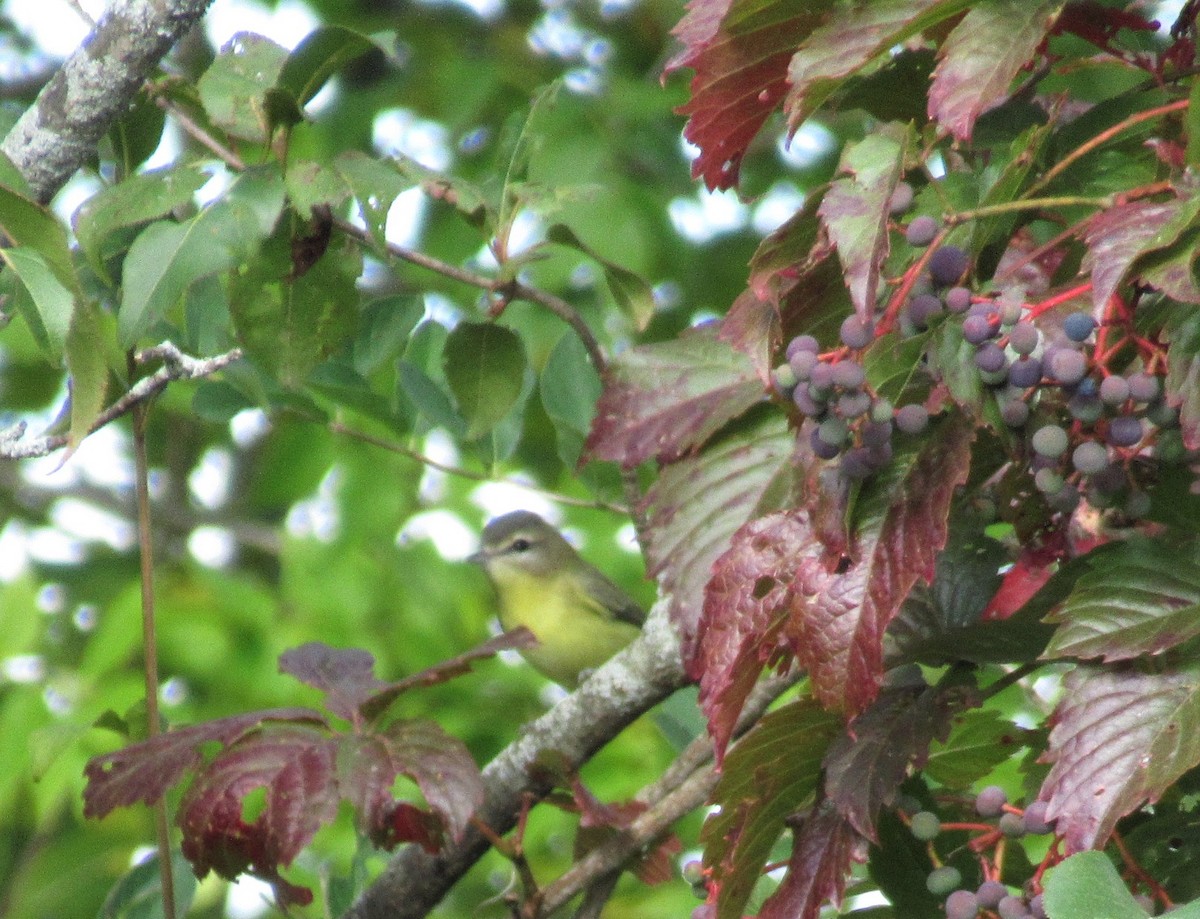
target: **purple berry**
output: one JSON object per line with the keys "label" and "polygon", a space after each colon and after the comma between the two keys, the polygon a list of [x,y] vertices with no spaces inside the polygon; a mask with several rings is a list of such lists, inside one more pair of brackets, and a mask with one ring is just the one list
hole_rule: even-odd
{"label": "purple berry", "polygon": [[865,375],[862,365],[850,360],[842,360],[833,365],[832,380],[835,385],[848,389],[856,389],[862,386],[865,379]]}
{"label": "purple berry", "polygon": [[998,881],[990,880],[982,883],[976,892],[978,905],[986,909],[995,909],[1003,898],[1009,895],[1007,887]]}
{"label": "purple berry", "polygon": [[889,202],[889,212],[893,215],[901,214],[907,211],[912,205],[914,198],[914,190],[912,185],[907,182],[902,182],[897,183]]}
{"label": "purple berry", "polygon": [[1000,814],[1008,799],[1005,790],[999,786],[993,785],[984,788],[978,793],[975,803],[976,812],[983,817],[994,817]]}
{"label": "purple berry", "polygon": [[838,456],[841,451],[840,446],[830,444],[823,440],[819,435],[819,428],[814,428],[810,436],[810,444],[814,454],[821,459],[829,460]]}
{"label": "purple berry", "polygon": [[1075,342],[1083,342],[1091,335],[1096,326],[1095,320],[1085,312],[1073,312],[1064,319],[1063,326],[1063,333],[1071,340]]}
{"label": "purple berry", "polygon": [[914,403],[903,406],[896,411],[895,420],[896,427],[902,432],[909,435],[920,434],[928,424],[929,418],[928,413],[923,405]]}
{"label": "purple berry", "polygon": [[969,257],[965,250],[957,246],[947,245],[939,247],[931,256],[928,265],[928,269],[935,285],[944,287],[955,284],[969,268]]}
{"label": "purple berry", "polygon": [[923,248],[929,245],[937,235],[939,227],[937,222],[933,217],[926,215],[921,215],[914,218],[909,224],[905,233],[906,239],[910,246]]}
{"label": "purple berry", "polygon": [[1064,428],[1055,424],[1048,424],[1036,430],[1031,439],[1031,445],[1034,451],[1041,456],[1049,458],[1055,458],[1065,453],[1069,445],[1069,436]]}
{"label": "purple berry", "polygon": [[798,380],[808,380],[814,367],[819,363],[819,356],[814,352],[801,350],[794,353],[788,358],[788,364]]}
{"label": "purple berry", "polygon": [[1143,435],[1143,423],[1141,419],[1130,416],[1119,416],[1111,419],[1108,426],[1107,439],[1110,444],[1119,447],[1127,447],[1132,446],[1140,441]]}
{"label": "purple berry", "polygon": [[1040,336],[1037,328],[1030,322],[1019,322],[1009,331],[1009,344],[1013,351],[1020,355],[1029,355],[1036,349]]}
{"label": "purple berry", "polygon": [[1030,412],[1028,405],[1019,399],[1012,399],[1002,405],[1000,411],[1002,419],[1007,426],[1017,428],[1024,426],[1029,418]]}
{"label": "purple berry", "polygon": [[811,335],[804,334],[794,337],[788,344],[786,350],[786,355],[789,360],[797,353],[802,352],[808,352],[816,355],[820,349],[817,339]]}
{"label": "purple berry", "polygon": [[979,314],[972,314],[965,317],[963,321],[963,331],[964,337],[969,343],[978,345],[992,338],[996,329],[986,316]]}
{"label": "purple berry", "polygon": [[840,338],[843,344],[852,349],[860,349],[866,347],[871,341],[873,337],[873,324],[865,321],[856,314],[852,314],[843,321],[840,330]]}
{"label": "purple berry", "polygon": [[868,393],[859,391],[842,393],[837,402],[837,411],[845,418],[857,418],[867,413],[871,406],[871,398]]}
{"label": "purple berry", "polygon": [[1119,406],[1129,398],[1129,387],[1128,382],[1124,377],[1114,374],[1104,378],[1099,387],[1099,394],[1102,401],[1109,405]]}
{"label": "purple berry", "polygon": [[805,385],[799,385],[792,393],[793,402],[798,410],[806,416],[815,417],[819,416],[827,410],[823,401],[816,400],[811,394],[811,386]]}
{"label": "purple berry", "polygon": [[1034,801],[1026,807],[1024,816],[1027,833],[1040,835],[1052,832],[1052,823],[1046,821],[1047,801]]}
{"label": "purple berry", "polygon": [[930,320],[943,312],[942,302],[936,295],[926,293],[916,296],[908,303],[907,312],[910,319],[918,330],[926,328]]}
{"label": "purple berry", "polygon": [[1159,383],[1158,378],[1144,373],[1136,373],[1127,378],[1131,397],[1135,402],[1149,403],[1159,396]]}
{"label": "purple berry", "polygon": [[1064,348],[1056,348],[1046,357],[1045,368],[1050,376],[1063,385],[1070,386],[1080,382],[1087,373],[1087,359],[1085,355],[1075,350]]}
{"label": "purple berry", "polygon": [[1072,463],[1079,472],[1085,475],[1095,475],[1109,466],[1108,450],[1101,444],[1095,441],[1085,441],[1077,446],[1072,454]]}
{"label": "purple berry", "polygon": [[997,373],[1005,369],[1007,361],[1004,351],[996,342],[987,342],[980,347],[974,358],[976,366],[982,371],[989,373]]}
{"label": "purple berry", "polygon": [[947,919],[975,919],[978,913],[979,905],[976,895],[970,891],[959,889],[950,893],[945,904],[945,912]]}
{"label": "purple berry", "polygon": [[1008,381],[1010,385],[1020,389],[1026,389],[1037,385],[1042,377],[1042,363],[1039,358],[1023,357],[1010,365],[1008,372]]}
{"label": "purple berry", "polygon": [[957,286],[949,289],[945,294],[945,303],[948,310],[954,313],[964,313],[971,307],[971,291],[965,287]]}

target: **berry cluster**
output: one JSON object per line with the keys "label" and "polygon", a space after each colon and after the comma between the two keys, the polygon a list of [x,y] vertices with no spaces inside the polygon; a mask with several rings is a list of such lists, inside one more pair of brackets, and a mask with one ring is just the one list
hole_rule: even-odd
{"label": "berry cluster", "polygon": [[[1052,510],[1070,513],[1084,496],[1094,508],[1116,508],[1133,520],[1147,514],[1150,500],[1139,484],[1135,461],[1141,455],[1176,463],[1188,458],[1178,428],[1178,412],[1164,400],[1160,363],[1130,347],[1118,347],[1127,329],[1110,335],[1089,313],[1078,311],[1059,319],[1056,300],[1030,305],[1015,291],[975,293],[965,283],[972,268],[969,252],[946,243],[926,252],[906,273],[899,287],[907,292],[901,304],[882,304],[870,321],[853,314],[840,327],[840,347],[822,354],[815,338],[801,334],[788,343],[785,363],[775,369],[774,385],[813,424],[809,435],[815,456],[837,462],[842,477],[859,481],[889,464],[893,430],[918,435],[930,418],[924,404],[915,403],[895,408],[866,385],[862,353],[882,331],[893,329],[910,338],[953,322],[960,324],[961,336],[973,349],[973,369],[995,404],[983,413],[997,429],[1010,431],[1016,453],[1024,456],[1036,486]],[[906,242],[915,249],[928,249],[942,233],[936,219],[922,214],[912,218],[902,230]],[[902,182],[892,200],[892,214],[901,215],[913,204],[913,188]],[[937,368],[930,366],[931,386],[939,399]]]}
{"label": "berry cluster", "polygon": [[776,387],[791,398],[797,409],[816,423],[810,434],[813,453],[824,460],[839,458],[839,470],[849,480],[861,480],[886,466],[892,458],[891,440],[895,429],[907,434],[918,434],[928,425],[928,413],[922,405],[912,404],[895,409],[889,401],[875,395],[867,385],[860,353],[874,338],[873,325],[852,314],[843,322],[839,335],[844,347],[828,355],[821,355],[817,340],[809,335],[796,336],[786,347],[787,363],[775,369],[774,378]]}
{"label": "berry cluster", "polygon": [[[1034,801],[1023,810],[1010,805],[1004,790],[998,786],[988,786],[980,791],[974,802],[975,813],[983,820],[996,820],[995,824],[985,823],[944,824],[937,814],[921,809],[909,817],[910,829],[916,839],[931,843],[946,829],[971,829],[980,833],[971,847],[980,852],[1004,839],[1018,839],[1027,835],[1041,835],[1053,833],[1053,825],[1046,820],[1046,802]],[[1008,919],[1046,919],[1041,894],[1031,890],[1015,892],[999,880],[995,871],[988,872],[985,860],[984,880],[975,890],[964,889],[962,874],[957,868],[947,865],[938,866],[927,877],[927,889],[935,895],[945,897],[945,911],[948,919],[974,919],[981,914]]]}

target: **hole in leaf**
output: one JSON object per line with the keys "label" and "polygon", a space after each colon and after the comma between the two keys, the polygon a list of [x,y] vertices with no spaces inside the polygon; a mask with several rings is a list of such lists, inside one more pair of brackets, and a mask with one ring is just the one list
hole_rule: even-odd
{"label": "hole in leaf", "polygon": [[768,596],[775,587],[777,583],[775,579],[767,576],[761,576],[755,582],[752,593],[754,600],[761,600]]}

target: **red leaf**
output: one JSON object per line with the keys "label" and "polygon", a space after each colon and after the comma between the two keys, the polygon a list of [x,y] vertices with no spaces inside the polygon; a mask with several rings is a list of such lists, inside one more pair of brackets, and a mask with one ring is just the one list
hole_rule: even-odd
{"label": "red leaf", "polygon": [[1140,200],[1117,205],[1099,212],[1091,219],[1085,237],[1088,252],[1084,268],[1090,267],[1093,287],[1093,300],[1097,310],[1102,310],[1125,278],[1136,260],[1144,255],[1171,246],[1200,214],[1200,195],[1190,188],[1184,188],[1181,196],[1162,202]]}
{"label": "red leaf", "polygon": [[787,64],[798,43],[818,25],[831,4],[828,0],[800,5],[782,0],[763,3],[756,0],[690,0],[687,13],[674,32],[685,48],[666,65],[667,74],[683,66],[694,70],[690,101],[677,111],[689,116],[684,136],[702,150],[692,165],[693,177],[703,177],[708,189],[729,188],[737,183],[740,164],[745,152],[786,91]]}
{"label": "red leaf", "polygon": [[436,816],[429,812],[406,802],[398,802],[383,817],[379,824],[373,827],[369,835],[374,843],[381,848],[390,851],[401,843],[414,842],[430,853],[436,853],[441,845],[443,837],[443,823]]}
{"label": "red leaf", "polygon": [[[291,863],[321,825],[336,817],[338,799],[334,776],[335,742],[321,731],[297,726],[271,726],[228,747],[200,772],[181,803],[177,822],[183,832],[182,850],[200,878],[211,869],[228,880],[247,870],[268,880],[279,880],[278,869]],[[253,823],[246,823],[244,816],[247,795],[261,787],[266,791],[264,807]],[[286,885],[280,895],[284,899],[301,889]]]}
{"label": "red leaf", "polygon": [[983,612],[981,618],[986,621],[1006,619],[1024,606],[1041,588],[1052,575],[1057,558],[1046,558],[1043,552],[1024,552],[1004,575],[1001,585]]}
{"label": "red leaf", "polygon": [[199,766],[203,760],[202,747],[213,742],[230,745],[249,732],[273,722],[291,722],[325,726],[325,720],[315,711],[304,708],[284,708],[257,712],[212,721],[171,731],[119,750],[91,758],[85,768],[84,813],[86,817],[101,818],[117,807],[130,805],[139,802],[149,805],[160,799],[167,789],[178,783],[186,772]]}
{"label": "red leaf", "polygon": [[594,458],[613,461],[629,469],[651,459],[668,464],[697,449],[725,425],[765,398],[765,388],[749,358],[723,341],[710,329],[697,329],[675,340],[632,348],[611,364],[604,375],[604,388],[584,451]]}
{"label": "red leaf", "polygon": [[838,253],[855,312],[866,320],[873,315],[880,269],[889,251],[889,204],[897,183],[902,176],[911,130],[889,130],[887,126],[858,143],[846,145],[839,169],[849,175],[835,180],[821,202],[819,214]]}
{"label": "red leaf", "polygon": [[[382,772],[372,775],[371,780],[390,787],[396,775],[402,774],[415,781],[429,807],[442,819],[450,838],[460,840],[473,815],[483,802],[484,788],[478,767],[465,745],[457,739],[445,733],[436,723],[426,720],[395,721],[380,735],[382,756],[374,761]],[[371,787],[368,782],[359,785],[359,789]]]}
{"label": "red leaf", "polygon": [[1048,802],[1047,819],[1057,820],[1057,831],[1065,840],[1068,853],[1104,845],[1118,819],[1155,800],[1184,773],[1200,763],[1200,664],[1193,662],[1155,672],[1146,672],[1135,664],[1104,667],[1080,664],[1065,680],[1063,699],[1053,717],[1054,722],[1045,759],[1054,764],[1038,796]]}
{"label": "red leaf", "polygon": [[706,589],[695,658],[688,661],[689,672],[700,674],[700,702],[709,722],[709,729],[720,764],[738,716],[762,670],[779,651],[779,640],[792,596],[792,579],[796,560],[813,538],[806,511],[771,514],[744,525],[734,534],[730,548],[714,563],[712,577]]}
{"label": "red leaf", "polygon": [[931,582],[937,555],[946,542],[949,507],[956,486],[966,480],[973,429],[966,420],[954,414],[927,437],[914,458],[897,457],[889,473],[859,499],[859,525],[849,558],[810,545],[798,560],[795,600],[789,629],[803,666],[808,669],[816,696],[828,707],[853,715],[863,710],[875,698],[882,675],[882,635],[918,578]]}
{"label": "red leaf", "polygon": [[793,849],[788,865],[787,875],[777,890],[767,899],[759,913],[759,919],[819,919],[822,905],[827,901],[840,904],[851,863],[865,860],[861,851],[861,840],[849,823],[829,807],[822,806],[806,817],[793,830]]}
{"label": "red leaf", "polygon": [[756,512],[756,507],[775,486],[790,479],[791,471],[787,463],[796,442],[781,413],[769,412],[752,425],[725,438],[694,457],[667,466],[646,494],[644,545],[650,575],[658,580],[662,593],[671,598],[671,614],[683,637],[685,662],[694,658],[698,623],[704,603],[704,589],[710,577],[712,564],[727,548],[734,532]]}
{"label": "red leaf", "polygon": [[910,767],[922,768],[927,760],[931,743],[935,740],[944,741],[949,734],[954,714],[979,703],[969,686],[959,685],[885,688],[870,707],[852,722],[845,734],[831,745],[822,764],[826,772],[825,793],[841,815],[863,836],[876,840],[875,824],[880,808],[891,804],[902,781],[907,777]]}
{"label": "red leaf", "polygon": [[979,114],[1006,101],[1012,81],[1034,55],[1051,29],[1062,5],[1061,0],[1008,0],[1008,2],[976,4],[952,31],[940,49],[940,59],[929,93],[928,115],[957,139],[968,141]]}
{"label": "red leaf", "polygon": [[373,670],[375,659],[371,654],[361,649],[338,649],[320,642],[310,642],[296,648],[287,650],[279,658],[279,670],[325,693],[325,706],[333,713],[348,720],[357,720],[359,706],[386,683],[374,677]]}
{"label": "red leaf", "polygon": [[759,298],[751,289],[742,293],[734,302],[720,324],[719,338],[749,357],[760,379],[765,385],[769,383],[775,355],[780,346],[780,317],[777,304]]}
{"label": "red leaf", "polygon": [[840,9],[836,18],[810,34],[793,57],[788,67],[789,90],[784,106],[790,128],[794,131],[846,80],[912,36],[970,7],[972,0],[873,0],[873,2]]}

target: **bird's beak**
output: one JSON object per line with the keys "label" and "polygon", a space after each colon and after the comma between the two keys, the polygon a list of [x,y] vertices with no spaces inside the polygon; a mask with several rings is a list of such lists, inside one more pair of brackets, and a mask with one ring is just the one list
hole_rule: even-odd
{"label": "bird's beak", "polygon": [[485,551],[481,549],[480,550],[470,555],[466,559],[467,562],[481,566],[485,564],[487,557]]}

